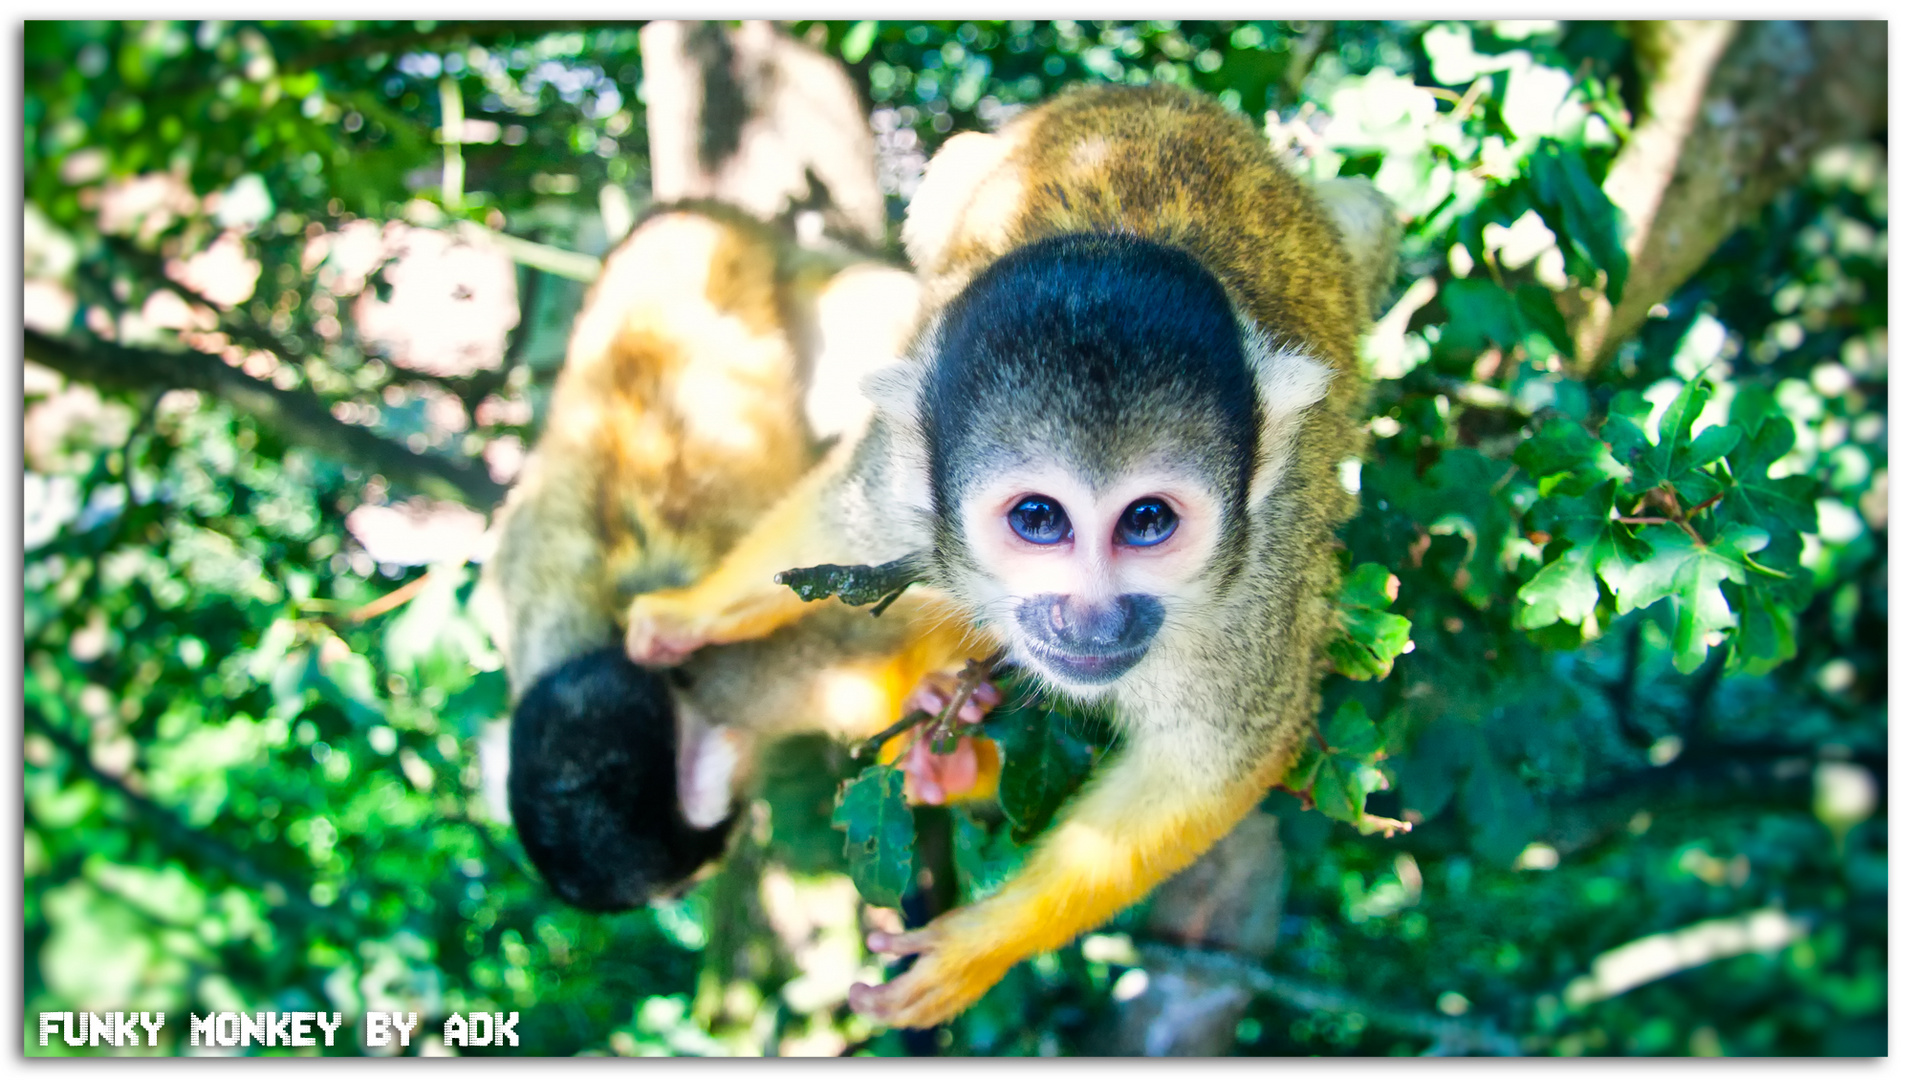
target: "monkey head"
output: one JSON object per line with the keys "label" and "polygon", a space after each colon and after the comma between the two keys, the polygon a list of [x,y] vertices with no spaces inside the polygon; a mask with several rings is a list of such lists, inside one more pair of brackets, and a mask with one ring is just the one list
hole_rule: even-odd
{"label": "monkey head", "polygon": [[1232,589],[1248,560],[1253,513],[1279,479],[1298,413],[1322,398],[1329,369],[1301,353],[1274,348],[1240,313],[1220,281],[1188,251],[1121,234],[1071,233],[1020,246],[977,273],[918,343],[914,402],[933,533],[932,572],[936,583],[964,601],[1010,649],[1012,657],[1059,690],[1090,701],[1147,676],[1152,660],[1186,646],[1177,629]]}
{"label": "monkey head", "polygon": [[634,665],[620,648],[609,647],[576,656],[539,677],[514,709],[511,733],[511,767],[507,783],[510,812],[527,854],[554,891],[566,901],[585,910],[612,912],[630,909],[682,887],[700,868],[723,854],[731,821],[689,822],[679,799],[677,706],[664,677]]}

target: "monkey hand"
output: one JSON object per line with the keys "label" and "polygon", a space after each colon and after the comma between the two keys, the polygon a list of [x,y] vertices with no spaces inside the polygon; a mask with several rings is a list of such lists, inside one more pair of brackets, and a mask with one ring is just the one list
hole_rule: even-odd
{"label": "monkey hand", "polygon": [[715,640],[708,616],[683,598],[684,589],[638,595],[629,608],[625,641],[626,650],[633,662],[650,667],[668,667],[681,662],[692,653]]}
{"label": "monkey hand", "polygon": [[1002,930],[989,903],[985,902],[946,913],[923,928],[901,934],[871,933],[866,944],[873,952],[918,956],[914,966],[879,987],[860,983],[851,986],[848,1000],[854,1010],[877,1023],[891,1027],[926,1028],[947,1021],[974,1003],[1025,954],[1004,946]]}
{"label": "monkey hand", "polygon": [[[993,797],[1000,768],[1000,753],[991,739],[962,736],[948,754],[935,753],[926,732],[918,735],[894,763],[905,772],[907,797],[915,804],[941,805],[952,802]],[[938,671],[925,676],[902,704],[904,713],[916,710],[939,716],[958,689],[959,675]],[[989,682],[980,683],[958,710],[954,719],[966,724],[979,724],[988,710],[1001,703],[1001,691]]]}

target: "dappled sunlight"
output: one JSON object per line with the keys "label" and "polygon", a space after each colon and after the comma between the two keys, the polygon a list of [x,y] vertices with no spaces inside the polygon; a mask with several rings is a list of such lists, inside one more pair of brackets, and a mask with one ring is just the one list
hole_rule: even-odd
{"label": "dappled sunlight", "polygon": [[[697,46],[729,57],[800,56],[809,75],[853,81],[848,168],[770,169],[807,150],[811,82],[714,76],[693,95],[668,80],[636,22],[29,20],[24,31],[22,270],[23,983],[27,1054],[497,1054],[445,1042],[448,1014],[518,1013],[519,1055],[1091,1055],[1118,1045],[1241,1055],[1881,1056],[1888,1045],[1889,156],[1884,136],[1883,31],[1842,22],[879,20],[733,25]],[[514,698],[489,581],[506,492],[525,472],[568,350],[615,338],[633,314],[613,303],[574,326],[591,288],[666,298],[641,316],[704,352],[648,426],[617,428],[620,452],[661,476],[683,467],[687,438],[748,464],[773,451],[757,412],[792,358],[753,318],[788,320],[807,371],[800,405],[820,446],[868,423],[864,377],[901,355],[919,315],[900,227],[936,150],[1081,82],[1189,85],[1241,115],[1297,176],[1367,178],[1394,201],[1401,257],[1362,349],[1365,452],[1330,464],[1361,510],[1337,536],[1342,584],[1305,615],[1340,625],[1321,665],[1321,711],[1246,839],[1274,875],[1216,856],[1171,890],[1022,965],[950,1025],[905,1035],[850,1010],[849,987],[897,977],[899,965],[865,945],[1000,891],[1040,842],[1084,884],[1182,857],[1174,836],[1136,854],[1134,799],[1098,791],[1105,819],[1044,832],[1124,748],[1108,717],[1051,699],[1013,665],[991,676],[1006,700],[964,738],[996,740],[995,798],[901,810],[860,840],[839,795],[871,762],[815,736],[784,743],[742,772],[727,856],[673,894],[616,914],[566,906],[527,857],[508,796]],[[719,276],[679,271],[714,251],[694,226],[658,233],[672,259],[614,256],[674,177],[761,193],[800,177],[772,228],[791,243],[771,315],[729,316]],[[858,616],[846,658],[821,639],[794,664],[841,735],[874,733],[897,696]],[[190,1047],[188,1013],[344,1015],[332,1049]],[[157,1047],[38,1045],[35,1015],[167,1011]],[[670,102],[777,129],[731,161],[720,137],[659,153],[650,134]],[[540,542],[582,566],[624,506],[604,491]],[[1171,728],[1193,789],[1238,764],[1189,751],[1222,739]],[[409,1045],[368,1042],[365,1009],[421,1014]],[[553,615],[599,622],[612,648],[633,581],[617,580],[613,607]],[[623,412],[607,397],[568,414],[583,439]],[[976,199],[1023,199],[1024,162]],[[872,231],[861,236],[836,205],[854,185]],[[1043,563],[1026,591],[1069,591],[1064,570]],[[669,574],[689,578],[712,552],[671,550]],[[1068,168],[1119,167],[1089,138]],[[727,492],[697,490],[688,510],[724,508]]]}

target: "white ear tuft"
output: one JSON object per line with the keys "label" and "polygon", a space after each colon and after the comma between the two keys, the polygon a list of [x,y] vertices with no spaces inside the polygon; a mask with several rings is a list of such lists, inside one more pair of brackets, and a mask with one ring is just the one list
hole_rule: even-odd
{"label": "white ear tuft", "polygon": [[[928,373],[928,362],[914,352],[901,360],[870,373],[862,381],[863,392],[874,406],[874,425],[870,432],[888,456],[881,483],[889,506],[928,512],[931,503],[927,442],[919,411],[923,385]],[[922,340],[934,341],[934,326],[924,333]]]}
{"label": "white ear tuft", "polygon": [[1256,386],[1263,419],[1257,462],[1249,493],[1250,505],[1257,504],[1271,491],[1286,469],[1301,414],[1324,399],[1335,373],[1329,365],[1297,349],[1277,347],[1265,333],[1244,319],[1242,323],[1244,348]]}
{"label": "white ear tuft", "polygon": [[864,376],[860,384],[863,395],[873,404],[878,415],[894,428],[913,428],[917,426],[920,395],[923,382],[927,374],[927,365],[913,357],[906,357],[875,370]]}

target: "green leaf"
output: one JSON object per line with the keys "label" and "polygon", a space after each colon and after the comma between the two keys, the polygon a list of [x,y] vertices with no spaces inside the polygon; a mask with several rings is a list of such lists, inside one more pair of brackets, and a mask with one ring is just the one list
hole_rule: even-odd
{"label": "green leaf", "polygon": [[1493,281],[1481,278],[1452,279],[1442,286],[1440,296],[1449,317],[1442,331],[1440,346],[1442,351],[1471,359],[1488,346],[1511,348],[1521,337],[1520,311],[1513,296]]}
{"label": "green leaf", "polygon": [[1625,493],[1635,496],[1660,486],[1670,486],[1689,508],[1702,504],[1725,489],[1721,479],[1706,469],[1727,455],[1741,440],[1741,430],[1732,424],[1709,427],[1695,437],[1691,431],[1712,393],[1712,385],[1698,378],[1686,384],[1660,417],[1657,442],[1648,441],[1642,426],[1645,402],[1634,394],[1618,395],[1603,431],[1616,459],[1632,472]]}
{"label": "green leaf", "polygon": [[[988,734],[996,741],[1002,753],[1003,765],[998,787],[1000,802],[1013,827],[1013,838],[1023,844],[1045,829],[1059,807],[1087,778],[1095,757],[1089,744],[1069,731],[1068,718],[1034,703],[999,711],[985,724]],[[1004,695],[1015,699],[1006,687]]]}
{"label": "green leaf", "polygon": [[1554,294],[1543,286],[1527,282],[1514,290],[1521,321],[1528,327],[1540,331],[1561,355],[1572,356],[1575,350],[1573,339],[1554,300]]}
{"label": "green leaf", "polygon": [[1542,497],[1554,494],[1581,495],[1602,483],[1627,476],[1627,469],[1616,460],[1605,444],[1591,435],[1578,422],[1562,417],[1553,417],[1543,422],[1537,430],[1514,451],[1513,460],[1533,478]]}
{"label": "green leaf", "polygon": [[1606,271],[1605,293],[1609,301],[1618,305],[1630,274],[1630,258],[1623,243],[1623,219],[1589,171],[1578,151],[1570,151],[1555,140],[1545,139],[1530,159],[1530,170],[1542,218],[1557,237],[1565,241],[1569,261],[1583,261],[1592,269]]}
{"label": "green leaf", "polygon": [[1578,497],[1557,495],[1537,503],[1531,517],[1536,526],[1569,543],[1515,594],[1525,605],[1515,616],[1515,626],[1527,630],[1541,629],[1558,621],[1578,624],[1594,611],[1599,599],[1598,583],[1603,581],[1616,594],[1631,565],[1651,555],[1651,549],[1614,518],[1611,513],[1620,483],[1612,480]]}
{"label": "green leaf", "polygon": [[1763,675],[1796,655],[1796,616],[1788,607],[1778,601],[1772,589],[1756,582],[1750,582],[1728,591],[1737,611],[1739,628],[1734,639],[1730,664],[1736,674]]}
{"label": "green leaf", "polygon": [[1371,764],[1382,749],[1382,739],[1376,726],[1369,718],[1364,707],[1358,700],[1350,699],[1341,704],[1321,733],[1332,755],[1349,757],[1361,764]]}
{"label": "green leaf", "polygon": [[1469,547],[1463,574],[1456,581],[1456,589],[1475,608],[1486,610],[1500,594],[1502,571],[1501,556],[1514,524],[1507,505],[1499,495],[1509,470],[1505,461],[1496,461],[1469,447],[1448,450],[1427,473],[1419,510],[1431,533],[1456,532],[1468,537]]}
{"label": "green leaf", "polygon": [[841,54],[845,62],[853,65],[859,63],[868,52],[876,37],[877,23],[873,20],[863,20],[856,23],[845,36],[841,45]]}
{"label": "green leaf", "polygon": [[1708,634],[1730,630],[1737,624],[1732,608],[1719,588],[1723,582],[1744,583],[1747,554],[1765,546],[1768,537],[1758,530],[1734,526],[1711,545],[1696,544],[1682,529],[1655,529],[1647,535],[1653,554],[1630,568],[1616,593],[1621,615],[1670,597],[1673,604],[1672,644],[1676,669],[1685,674],[1695,671],[1705,659]]}
{"label": "green leaf", "polygon": [[1364,808],[1366,792],[1361,783],[1358,773],[1358,764],[1341,755],[1329,755],[1324,760],[1311,790],[1317,808],[1332,819],[1352,824],[1358,821]]}
{"label": "green leaf", "polygon": [[1725,520],[1775,531],[1811,532],[1817,528],[1816,511],[1812,500],[1817,484],[1808,476],[1769,477],[1773,464],[1790,452],[1796,439],[1792,423],[1783,415],[1767,415],[1762,419],[1751,438],[1740,441],[1724,455],[1734,483],[1721,501],[1719,513]]}
{"label": "green leaf", "polygon": [[1326,755],[1312,738],[1304,742],[1295,762],[1284,776],[1281,786],[1300,794],[1310,793]]}
{"label": "green leaf", "polygon": [[1363,680],[1386,677],[1391,671],[1393,662],[1410,644],[1411,621],[1387,611],[1399,591],[1399,581],[1382,565],[1367,562],[1355,568],[1344,581],[1340,598],[1340,614],[1344,635],[1330,641],[1327,652],[1336,670],[1346,677]]}
{"label": "green leaf", "polygon": [[1282,786],[1311,798],[1317,808],[1332,819],[1358,825],[1363,823],[1366,796],[1380,781],[1379,775],[1369,767],[1382,755],[1383,743],[1379,731],[1357,699],[1345,700],[1321,730],[1321,741],[1328,745],[1324,752],[1313,738],[1305,742],[1297,760],[1285,777]]}
{"label": "green leaf", "polygon": [[1592,613],[1599,600],[1599,590],[1595,578],[1591,548],[1573,547],[1544,567],[1516,594],[1525,605],[1517,614],[1515,625],[1521,629],[1537,629],[1559,621],[1575,624],[1582,622]]}
{"label": "green leaf", "polygon": [[995,891],[1022,863],[1025,850],[1014,843],[1007,828],[993,829],[974,819],[967,810],[959,807],[952,810],[953,842],[952,861],[958,876],[958,884],[965,902],[972,902]]}
{"label": "green leaf", "polygon": [[876,605],[871,614],[879,614],[905,590],[920,579],[922,562],[919,556],[911,555],[878,566],[826,564],[783,571],[774,576],[774,582],[790,587],[803,601],[810,602],[834,596],[853,606]]}
{"label": "green leaf", "polygon": [[889,766],[877,765],[866,768],[842,789],[831,820],[833,826],[846,831],[845,853],[850,865],[850,874],[861,896],[868,902],[883,907],[898,907],[911,878],[915,832],[913,815],[905,799],[905,778],[902,770]]}

